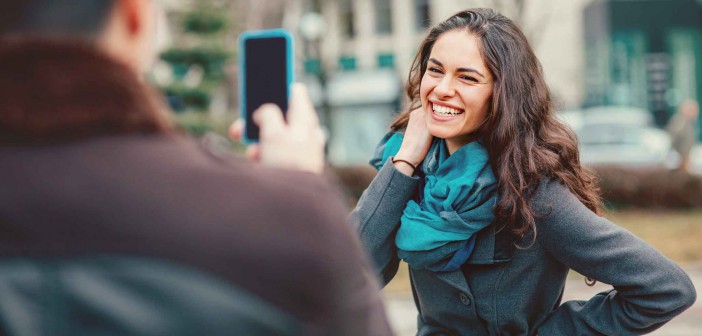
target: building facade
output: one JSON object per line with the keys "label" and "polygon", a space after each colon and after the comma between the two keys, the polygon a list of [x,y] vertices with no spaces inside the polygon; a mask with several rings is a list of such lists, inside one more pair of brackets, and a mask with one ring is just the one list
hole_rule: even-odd
{"label": "building facade", "polygon": [[636,106],[651,111],[657,124],[663,127],[680,102],[686,99],[699,100],[702,96],[702,3],[694,0],[597,0],[588,5],[584,13],[586,29],[585,42],[587,52],[585,97],[584,106],[607,105]]}
{"label": "building facade", "polygon": [[[320,86],[312,80],[311,87],[325,87],[315,90],[322,94],[331,87],[338,92],[337,81],[350,82],[347,77],[353,76],[362,81],[351,90],[358,100],[346,100],[348,106],[341,106],[329,98],[320,108],[330,132],[330,156],[333,162],[340,164],[363,163],[372,151],[373,146],[387,129],[387,124],[406,103],[403,89],[414,57],[429,27],[466,8],[491,7],[512,18],[522,27],[542,63],[547,81],[552,89],[558,108],[579,108],[583,100],[583,69],[584,57],[582,11],[590,0],[533,0],[529,1],[511,0],[368,0],[296,0],[288,2],[284,11],[283,26],[298,33],[304,13],[319,12],[324,22],[324,31],[318,39],[310,40],[298,35],[298,57],[303,60],[299,66],[322,81]],[[372,104],[363,101],[364,96],[379,97],[375,92],[363,92],[360,88],[372,91],[374,87],[387,87],[391,76],[377,76],[390,73],[397,83],[390,94],[396,96],[384,98],[385,106],[380,108],[377,98]],[[348,144],[354,144],[357,149],[349,150]],[[339,92],[325,95],[339,97]]]}

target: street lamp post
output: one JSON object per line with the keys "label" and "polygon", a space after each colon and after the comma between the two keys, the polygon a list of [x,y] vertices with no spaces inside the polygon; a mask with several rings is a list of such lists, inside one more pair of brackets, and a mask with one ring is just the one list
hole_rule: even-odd
{"label": "street lamp post", "polygon": [[326,86],[326,78],[324,68],[322,63],[321,42],[321,38],[324,34],[326,30],[326,24],[323,17],[319,13],[313,12],[308,12],[303,15],[299,22],[298,28],[300,35],[303,39],[304,46],[305,68],[306,72],[312,72],[319,84],[320,90],[320,113],[323,123],[327,125],[330,123],[330,112],[328,108],[325,90]]}

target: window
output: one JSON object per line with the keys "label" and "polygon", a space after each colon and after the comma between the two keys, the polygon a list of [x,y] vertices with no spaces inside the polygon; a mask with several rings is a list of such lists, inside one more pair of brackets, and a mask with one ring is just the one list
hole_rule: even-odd
{"label": "window", "polygon": [[375,0],[374,3],[375,3],[376,31],[379,34],[387,34],[391,33],[392,29],[392,16],[390,0]]}
{"label": "window", "polygon": [[391,53],[382,53],[377,56],[378,63],[378,67],[381,68],[394,68],[394,55]]}
{"label": "window", "polygon": [[430,27],[430,9],[429,0],[414,0],[415,8],[415,26],[418,31],[424,30]]}
{"label": "window", "polygon": [[352,71],[357,69],[356,60],[356,58],[352,56],[341,56],[339,60],[339,69],[342,71]]}
{"label": "window", "polygon": [[355,37],[355,31],[353,7],[350,0],[344,0],[340,2],[339,6],[341,18],[341,22],[342,32],[344,36],[351,38]]}

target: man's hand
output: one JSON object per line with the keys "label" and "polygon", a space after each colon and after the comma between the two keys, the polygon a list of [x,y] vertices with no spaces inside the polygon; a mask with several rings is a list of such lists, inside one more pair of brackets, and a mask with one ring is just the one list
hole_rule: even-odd
{"label": "man's hand", "polygon": [[[322,173],[325,161],[324,154],[325,136],[319,124],[319,120],[315,110],[310,100],[305,86],[301,84],[293,84],[290,105],[287,114],[287,124],[278,106],[271,104],[265,104],[255,111],[253,115],[254,122],[260,127],[260,140],[258,144],[251,145],[247,149],[247,156],[253,160],[269,166],[300,170],[315,173]],[[243,133],[244,121],[240,119],[230,126],[230,135],[236,139],[240,139]]]}

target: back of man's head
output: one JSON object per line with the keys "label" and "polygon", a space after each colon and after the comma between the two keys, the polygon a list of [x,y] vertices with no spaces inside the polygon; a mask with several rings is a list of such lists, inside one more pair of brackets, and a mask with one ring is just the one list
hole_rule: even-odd
{"label": "back of man's head", "polygon": [[98,37],[110,15],[112,9],[116,0],[2,0],[0,4],[0,35],[54,35],[93,39]]}

